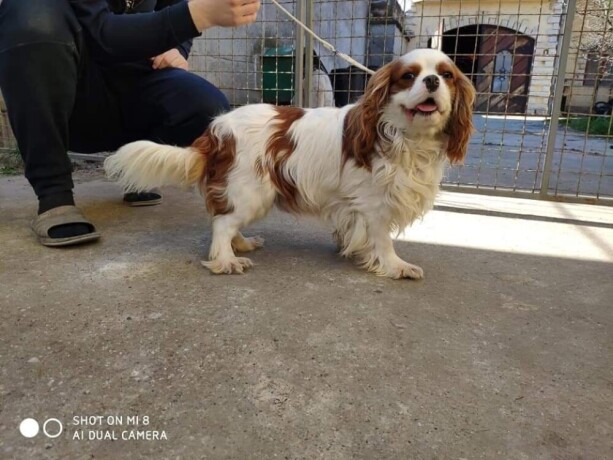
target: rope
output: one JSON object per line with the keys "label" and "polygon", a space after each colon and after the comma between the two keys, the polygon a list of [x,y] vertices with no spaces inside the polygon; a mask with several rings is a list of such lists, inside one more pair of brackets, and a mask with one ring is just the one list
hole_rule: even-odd
{"label": "rope", "polygon": [[279,4],[277,0],[270,0],[306,32],[322,44],[322,45],[336,56],[342,59],[364,71],[371,75],[375,73],[374,71],[366,67],[352,58],[346,54],[339,51],[331,44],[320,37],[312,30],[303,23],[280,4]]}

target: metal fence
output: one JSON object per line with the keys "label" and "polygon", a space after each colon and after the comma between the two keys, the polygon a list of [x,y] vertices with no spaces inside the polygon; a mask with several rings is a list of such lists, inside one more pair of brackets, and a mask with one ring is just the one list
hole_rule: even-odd
{"label": "metal fence", "polygon": [[[613,204],[613,144],[611,122],[613,78],[613,6],[611,0],[414,0],[376,0],[350,1],[297,0],[278,2],[336,48],[371,69],[376,69],[408,50],[421,47],[437,48],[447,53],[472,80],[478,92],[474,115],[477,133],[473,136],[465,165],[448,169],[443,187],[454,190],[535,198]],[[265,0],[256,24],[236,29],[211,29],[195,42],[190,60],[191,69],[220,87],[235,106],[259,102],[308,106],[341,105],[355,101],[362,93],[368,77],[366,73],[348,64],[308,35],[270,0]],[[8,142],[6,121],[0,120],[0,148]]]}
{"label": "metal fence", "polygon": [[6,107],[0,93],[0,153],[4,151],[15,151],[17,148],[16,142],[13,136],[11,131]]}

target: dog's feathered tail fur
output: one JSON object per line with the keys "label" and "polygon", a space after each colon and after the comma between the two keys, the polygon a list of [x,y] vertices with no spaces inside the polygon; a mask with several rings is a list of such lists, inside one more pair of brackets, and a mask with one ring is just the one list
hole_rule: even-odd
{"label": "dog's feathered tail fur", "polygon": [[138,141],[126,145],[119,149],[116,153],[105,160],[104,167],[109,177],[117,180],[126,191],[140,192],[164,185],[174,185],[188,187],[197,184],[201,179],[206,166],[206,157],[199,151],[192,147],[183,148],[174,146],[162,145],[147,141]]}

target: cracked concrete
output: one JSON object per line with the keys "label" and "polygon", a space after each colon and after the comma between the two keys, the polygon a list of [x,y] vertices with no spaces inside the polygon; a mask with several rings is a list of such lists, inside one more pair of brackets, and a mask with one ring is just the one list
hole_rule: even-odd
{"label": "cracked concrete", "polygon": [[[77,201],[104,235],[98,244],[63,250],[39,247],[27,226],[36,208],[32,193],[22,177],[0,178],[0,457],[4,459],[96,459],[209,458],[367,459],[448,458],[552,459],[613,457],[613,313],[612,306],[613,209],[443,193],[437,209],[397,239],[398,254],[423,267],[427,278],[420,282],[386,280],[366,273],[338,257],[326,226],[277,212],[245,233],[265,236],[267,245],[252,256],[256,266],[243,276],[213,276],[200,266],[211,236],[199,197],[168,188],[162,206],[131,210],[120,203],[120,190],[90,170],[77,173]],[[24,438],[17,427],[28,416],[41,423],[55,417],[64,425],[61,436]],[[167,439],[127,440],[123,432],[164,432]],[[102,423],[82,424],[79,416],[122,416]],[[75,440],[75,433],[116,436],[118,440]]]}

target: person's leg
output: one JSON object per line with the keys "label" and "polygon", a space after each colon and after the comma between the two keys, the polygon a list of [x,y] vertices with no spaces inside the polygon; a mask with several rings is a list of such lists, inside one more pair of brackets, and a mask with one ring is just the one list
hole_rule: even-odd
{"label": "person's leg", "polygon": [[[4,0],[0,5],[0,88],[7,105],[9,117],[25,166],[25,173],[39,200],[39,214],[67,205],[74,205],[73,193],[72,168],[66,152],[73,142],[85,148],[81,151],[95,151],[103,147],[101,135],[94,135],[93,129],[85,130],[85,126],[97,126],[96,133],[105,132],[104,141],[111,137],[107,119],[118,120],[119,116],[107,116],[112,110],[113,101],[109,99],[101,77],[87,58],[80,27],[67,0]],[[67,238],[93,232],[92,226],[80,223],[52,227],[48,233],[51,238]],[[120,115],[115,103],[114,114]],[[88,139],[89,145],[83,142],[78,139]],[[74,137],[74,133],[80,131],[82,135]]]}
{"label": "person's leg", "polygon": [[73,204],[72,192],[71,165],[66,153],[68,144],[68,122],[73,107],[78,74],[78,52],[75,40],[79,27],[66,0],[4,0],[0,6],[0,87],[7,106],[9,118],[26,168],[25,173],[40,201],[40,211],[67,204]]}
{"label": "person's leg", "polygon": [[134,89],[133,93],[121,103],[125,108],[125,120],[131,131],[142,132],[142,137],[159,143],[186,146],[202,135],[214,117],[230,109],[228,101],[222,92],[209,82],[194,74],[178,69],[171,68],[154,71],[141,79]]}

